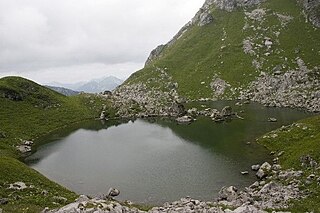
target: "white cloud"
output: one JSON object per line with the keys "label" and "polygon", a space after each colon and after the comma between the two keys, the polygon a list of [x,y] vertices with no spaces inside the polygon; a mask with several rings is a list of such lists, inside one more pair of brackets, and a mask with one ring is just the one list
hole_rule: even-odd
{"label": "white cloud", "polygon": [[[50,73],[52,80],[63,79],[67,81],[74,81],[85,78],[85,76],[105,76],[111,74],[121,77],[127,76],[137,70],[131,70],[142,66],[150,51],[160,43],[166,43],[185,23],[191,19],[203,2],[198,0],[133,0],[127,1],[119,0],[0,0],[0,76],[16,74],[36,79],[41,82],[46,81],[44,73]],[[106,69],[104,75],[102,66]],[[70,78],[70,76],[77,76],[77,78]]]}

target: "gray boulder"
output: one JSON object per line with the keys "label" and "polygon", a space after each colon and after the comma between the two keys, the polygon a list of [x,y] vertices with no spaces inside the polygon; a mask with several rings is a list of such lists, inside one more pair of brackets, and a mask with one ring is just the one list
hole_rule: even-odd
{"label": "gray boulder", "polygon": [[228,187],[223,187],[219,192],[219,198],[217,199],[221,200],[225,200],[230,202],[235,200],[236,199],[238,195],[237,193],[238,189],[236,187],[232,186]]}
{"label": "gray boulder", "polygon": [[271,170],[271,165],[267,162],[265,162],[265,163],[261,165],[261,166],[256,174],[256,176],[260,179],[262,179],[268,176],[268,175]]}
{"label": "gray boulder", "polygon": [[120,193],[120,191],[119,190],[114,188],[111,188],[108,190],[107,197],[115,197],[119,195]]}

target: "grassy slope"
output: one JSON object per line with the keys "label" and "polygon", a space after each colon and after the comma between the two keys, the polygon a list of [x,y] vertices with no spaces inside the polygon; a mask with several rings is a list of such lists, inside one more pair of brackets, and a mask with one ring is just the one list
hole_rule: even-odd
{"label": "grassy slope", "polygon": [[[314,117],[300,121],[290,126],[273,131],[258,139],[258,143],[265,145],[269,150],[273,150],[277,152],[284,151],[284,154],[280,157],[279,157],[281,165],[286,169],[293,168],[297,170],[303,170],[306,177],[312,173],[313,173],[319,176],[320,172],[319,170],[307,169],[301,166],[300,157],[308,155],[310,156],[319,163],[320,161],[320,116],[316,116]],[[291,210],[298,213],[303,212],[320,212],[320,185],[314,182],[314,183],[310,185],[306,185],[306,189],[307,189],[311,192],[311,196],[301,201],[295,201],[293,206]],[[270,136],[275,134],[279,136],[274,138]]]}
{"label": "grassy slope", "polygon": [[[286,70],[293,69],[297,67],[295,60],[297,56],[301,57],[306,63],[311,68],[319,64],[320,50],[320,30],[315,28],[309,23],[305,23],[305,19],[301,12],[301,8],[297,5],[296,0],[269,0],[261,5],[261,8],[267,8],[267,14],[264,22],[248,20],[249,26],[255,26],[255,31],[251,28],[243,30],[245,23],[245,15],[242,9],[230,13],[212,8],[212,13],[215,18],[213,23],[203,27],[193,26],[173,45],[166,49],[162,57],[143,69],[132,75],[126,83],[144,82],[157,75],[153,67],[167,68],[167,72],[173,77],[173,81],[179,83],[179,87],[178,91],[180,95],[191,98],[212,97],[212,92],[209,85],[214,75],[217,75],[228,82],[235,88],[240,86],[244,87],[263,71],[271,72],[274,67],[280,64],[285,64]],[[277,41],[275,34],[276,31],[281,31],[278,42],[274,42],[273,53],[267,57],[263,54],[267,52],[266,47],[259,50],[259,58],[264,58],[265,60],[261,70],[257,70],[252,66],[252,62],[255,57],[244,53],[242,47],[244,38],[251,37],[256,44],[263,44],[263,40],[264,36],[271,37],[273,41]],[[287,26],[281,28],[281,23],[274,13],[279,13],[295,17]],[[298,55],[295,52],[296,48],[300,51]],[[249,12],[256,8],[250,8],[247,11]],[[206,82],[203,86],[200,82]],[[287,62],[284,58],[288,58]]]}
{"label": "grassy slope", "polygon": [[[25,79],[17,77],[7,77],[0,79],[0,164],[0,197],[9,198],[9,204],[0,207],[9,212],[37,212],[47,206],[52,207],[58,206],[52,203],[57,202],[53,197],[58,195],[68,198],[69,202],[75,198],[75,194],[50,181],[37,172],[17,160],[20,156],[14,147],[22,142],[20,140],[33,140],[54,130],[65,126],[72,123],[87,119],[91,119],[98,116],[102,108],[102,104],[107,102],[93,95],[83,95],[71,97],[66,97],[39,85]],[[35,188],[19,191],[8,190],[8,184],[13,183],[18,181],[22,181]],[[11,100],[3,97],[2,93],[11,94],[15,94],[15,97],[22,97],[22,100],[18,101]],[[44,190],[48,191],[48,195],[44,196],[40,193]]]}

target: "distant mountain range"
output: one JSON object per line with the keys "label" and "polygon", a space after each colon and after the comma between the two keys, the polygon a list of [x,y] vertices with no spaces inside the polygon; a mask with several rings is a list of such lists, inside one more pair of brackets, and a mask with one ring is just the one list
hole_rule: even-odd
{"label": "distant mountain range", "polygon": [[57,92],[62,94],[66,96],[71,96],[78,95],[80,92],[69,89],[62,87],[51,86],[45,85],[45,87],[46,87]]}
{"label": "distant mountain range", "polygon": [[98,93],[103,92],[107,90],[111,91],[124,82],[123,81],[123,80],[113,76],[109,76],[104,78],[98,79],[94,79],[88,82],[80,82],[72,84],[68,84],[56,82],[49,83],[47,87],[51,88],[52,89],[65,95],[72,95],[80,93],[78,92],[94,93]]}

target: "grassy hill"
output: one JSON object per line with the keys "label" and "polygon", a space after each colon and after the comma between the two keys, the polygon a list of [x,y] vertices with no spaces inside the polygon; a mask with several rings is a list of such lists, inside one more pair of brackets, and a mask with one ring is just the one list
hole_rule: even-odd
{"label": "grassy hill", "polygon": [[[75,194],[52,182],[41,175],[18,160],[22,155],[17,151],[16,146],[21,144],[25,140],[35,140],[39,137],[52,131],[82,120],[93,119],[99,116],[102,109],[103,105],[108,105],[108,101],[99,96],[82,94],[78,96],[67,97],[60,94],[26,79],[18,77],[5,77],[0,80],[0,198],[5,198],[9,201],[7,205],[0,206],[7,212],[38,212],[45,207],[56,207],[69,201],[73,201],[76,196]],[[23,181],[29,187],[25,190],[18,190],[8,189],[10,184]],[[61,196],[67,198],[67,201],[60,198]]]}
{"label": "grassy hill", "polygon": [[[187,31],[180,35],[178,39],[166,45],[158,56],[141,70],[133,74],[125,83],[127,85],[144,82],[151,88],[156,88],[164,90],[160,70],[164,71],[171,77],[171,81],[179,84],[177,90],[179,95],[188,99],[211,98],[234,98],[239,96],[241,91],[248,87],[250,83],[260,76],[261,72],[272,75],[277,71],[282,74],[290,70],[295,70],[300,68],[296,60],[301,59],[311,71],[310,75],[314,76],[316,80],[320,80],[319,69],[312,69],[319,65],[320,51],[320,29],[307,22],[301,6],[294,0],[268,0],[258,5],[246,8],[238,8],[231,12],[219,9],[211,4],[210,11],[213,18],[212,22],[203,26],[194,23],[188,26]],[[216,95],[210,84],[218,77],[229,85],[222,95]],[[273,45],[267,46],[265,40],[270,40]],[[249,45],[249,50],[244,50],[244,45]]]}
{"label": "grassy hill", "polygon": [[[259,138],[257,142],[267,147],[268,149],[277,153],[283,152],[284,154],[279,157],[280,165],[285,169],[293,168],[298,171],[299,170],[303,171],[303,176],[300,185],[301,185],[300,189],[308,191],[309,195],[306,199],[293,201],[293,205],[289,210],[299,213],[302,212],[320,212],[320,178],[320,165],[308,166],[304,160],[308,155],[309,161],[312,160],[318,163],[320,162],[320,116],[316,116],[314,117],[299,121],[291,125],[283,127],[277,130],[271,132]],[[305,180],[310,174],[314,174],[317,178],[309,183],[305,182]]]}

